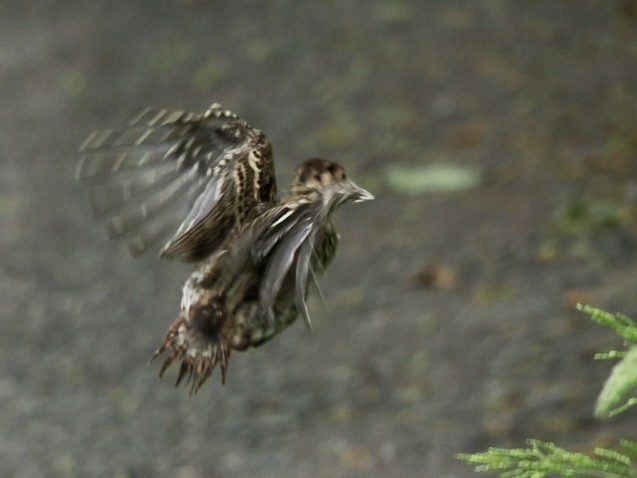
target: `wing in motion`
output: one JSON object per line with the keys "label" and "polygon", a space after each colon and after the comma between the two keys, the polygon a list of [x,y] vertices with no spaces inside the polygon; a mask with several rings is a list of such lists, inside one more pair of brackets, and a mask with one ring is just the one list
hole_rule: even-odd
{"label": "wing in motion", "polygon": [[259,305],[262,310],[271,315],[284,282],[290,273],[294,278],[295,296],[297,309],[311,328],[311,323],[305,302],[305,298],[309,276],[314,274],[315,267],[322,271],[324,262],[333,256],[338,238],[331,222],[327,220],[327,211],[320,197],[312,201],[302,197],[286,201],[260,215],[241,229],[225,258],[226,277],[231,278],[237,275],[245,266],[252,267],[256,265],[263,270],[259,290]]}
{"label": "wing in motion", "polygon": [[160,256],[187,261],[197,261],[209,256],[233,229],[276,202],[276,186],[270,141],[261,132],[216,104],[202,114],[152,109],[145,109],[131,116],[122,127],[94,132],[82,146],[83,157],[78,167],[77,178],[91,185],[90,197],[96,214],[103,219],[109,236],[124,240],[132,254],[136,256],[164,241]]}

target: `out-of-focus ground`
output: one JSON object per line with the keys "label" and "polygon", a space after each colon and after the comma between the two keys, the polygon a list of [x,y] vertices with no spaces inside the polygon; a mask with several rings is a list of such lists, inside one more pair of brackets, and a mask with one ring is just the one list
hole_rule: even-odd
{"label": "out-of-focus ground", "polygon": [[[635,413],[605,423],[592,420],[592,405],[612,364],[592,361],[593,352],[621,346],[620,340],[573,309],[577,301],[637,315],[637,267],[635,219],[637,200],[637,7],[633,1],[352,1],[116,1],[4,1],[0,18],[0,358],[0,475],[10,477],[444,477],[473,476],[471,468],[454,460],[454,454],[499,446],[522,446],[526,437],[554,440],[566,447],[590,452],[595,445],[614,446],[620,437],[635,438]],[[319,154],[342,162],[355,180],[375,193],[377,201],[343,208],[337,218],[343,240],[336,261],[321,282],[326,304],[312,300],[314,334],[298,323],[266,346],[233,356],[225,388],[216,377],[193,398],[173,386],[174,373],[159,381],[157,364],[146,363],[177,312],[187,266],[146,258],[133,262],[119,244],[108,242],[93,220],[84,189],[72,180],[79,144],[93,129],[111,126],[131,109],[147,105],[202,110],[217,100],[266,131],[273,142],[282,190],[299,160]],[[418,185],[421,166],[434,164],[474,174],[474,181],[461,191],[430,191]]]}

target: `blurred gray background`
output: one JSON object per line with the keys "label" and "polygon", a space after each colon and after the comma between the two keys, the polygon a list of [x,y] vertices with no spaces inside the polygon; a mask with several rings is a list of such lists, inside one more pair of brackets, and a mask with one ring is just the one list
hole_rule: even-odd
{"label": "blurred gray background", "polygon": [[[0,1],[0,291],[0,475],[10,477],[444,477],[473,476],[471,468],[454,460],[454,454],[501,446],[522,446],[529,436],[587,452],[595,446],[615,446],[619,437],[634,438],[635,413],[605,423],[592,419],[592,405],[612,364],[592,361],[594,352],[622,346],[620,340],[573,309],[577,301],[636,315],[635,213],[637,191],[637,7],[633,1],[598,0],[474,1],[343,0],[316,2],[290,1]],[[73,181],[78,146],[92,130],[112,126],[130,110],[145,105],[200,111],[216,100],[266,132],[274,144],[280,189],[286,189],[297,162],[317,154],[343,163],[353,179],[376,194],[375,202],[341,208],[336,217],[343,238],[336,260],[321,282],[325,303],[312,299],[313,334],[299,323],[261,348],[233,355],[225,388],[216,374],[194,398],[173,387],[174,371],[159,381],[159,364],[146,364],[176,314],[188,266],[149,258],[133,261],[119,244],[108,241],[93,219],[84,189]]]}

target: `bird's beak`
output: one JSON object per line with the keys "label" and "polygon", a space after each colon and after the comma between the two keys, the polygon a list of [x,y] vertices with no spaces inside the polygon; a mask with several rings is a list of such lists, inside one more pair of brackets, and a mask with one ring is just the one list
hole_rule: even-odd
{"label": "bird's beak", "polygon": [[346,183],[346,194],[349,200],[356,202],[361,202],[375,199],[371,193],[364,189],[358,186],[353,182],[348,180]]}

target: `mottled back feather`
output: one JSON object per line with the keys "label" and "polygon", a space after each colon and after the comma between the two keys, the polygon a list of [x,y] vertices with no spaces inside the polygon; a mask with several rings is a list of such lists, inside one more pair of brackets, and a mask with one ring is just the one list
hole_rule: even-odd
{"label": "mottled back feather", "polygon": [[152,109],[144,109],[134,114],[119,128],[98,131],[92,134],[81,147],[83,154],[77,173],[78,178],[91,185],[90,199],[96,214],[103,220],[109,236],[123,239],[134,256],[164,242],[159,255],[186,261],[199,261],[210,255],[233,230],[276,202],[276,186],[271,144],[261,132],[216,104],[202,114]]}

